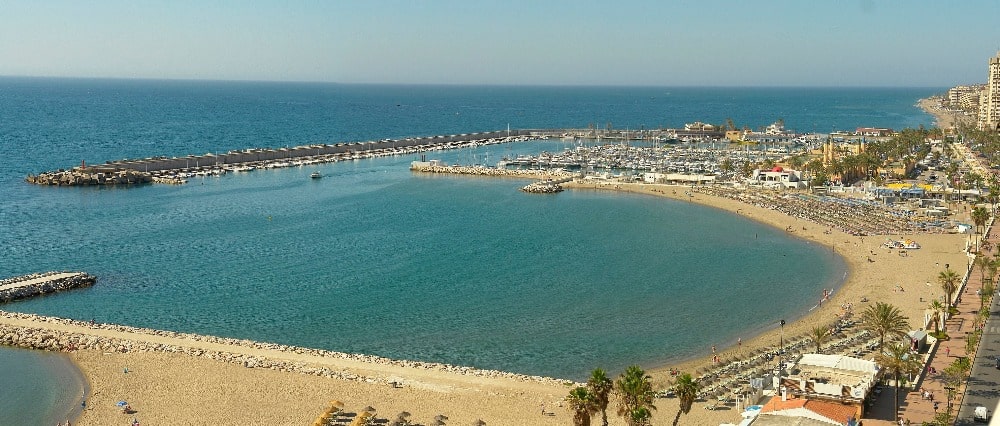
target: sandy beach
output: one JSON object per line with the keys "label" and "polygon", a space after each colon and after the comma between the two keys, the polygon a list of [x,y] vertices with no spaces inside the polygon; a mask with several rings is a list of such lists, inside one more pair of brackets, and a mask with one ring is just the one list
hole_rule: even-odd
{"label": "sandy beach", "polygon": [[918,101],[918,106],[926,112],[935,117],[935,127],[939,128],[945,131],[954,130],[958,127],[959,123],[963,123],[975,125],[975,118],[967,116],[961,113],[945,109],[941,105],[941,97],[936,97],[925,98]]}
{"label": "sandy beach", "polygon": [[[392,420],[401,410],[410,412],[415,423],[430,424],[438,413],[450,417],[448,424],[470,424],[478,418],[492,425],[563,425],[572,423],[572,416],[560,402],[571,387],[558,381],[472,375],[448,369],[392,365],[377,361],[318,356],[308,351],[284,351],[114,329],[93,329],[85,325],[0,317],[0,324],[142,342],[224,352],[281,361],[309,368],[324,368],[338,372],[339,378],[259,368],[182,353],[85,349],[70,354],[86,376],[93,391],[77,424],[88,425],[130,424],[133,417],[145,424],[309,424],[334,400],[344,401],[346,412],[358,412],[368,405],[377,408],[377,417]],[[852,303],[856,312],[876,301],[886,301],[901,308],[914,328],[920,328],[928,301],[943,296],[935,277],[947,265],[962,275],[971,259],[962,252],[967,236],[950,234],[892,235],[915,239],[923,248],[909,251],[907,257],[880,246],[887,236],[858,237],[837,231],[829,233],[814,223],[729,199],[700,194],[689,197],[679,187],[640,184],[596,185],[575,183],[565,185],[574,190],[625,191],[698,203],[743,215],[779,229],[792,228],[792,235],[832,248],[846,260],[850,270],[845,284],[836,289],[831,299],[805,316],[784,326],[785,338],[805,334],[811,327],[832,323],[844,303]],[[739,347],[733,342],[705,342],[705,357],[647,369],[658,386],[667,387],[670,367],[693,373],[712,362],[710,348],[714,344],[723,358],[736,358],[757,348],[778,346],[778,324],[757,336],[744,336]],[[697,406],[680,421],[686,425],[714,425],[739,420],[735,409],[705,410]],[[676,399],[658,399],[653,425],[670,424],[677,409]],[[137,412],[124,415],[114,404],[126,399]],[[609,408],[611,424],[625,424],[614,415],[614,404]],[[388,385],[388,381],[402,382],[400,387]],[[543,408],[552,415],[542,415]]]}

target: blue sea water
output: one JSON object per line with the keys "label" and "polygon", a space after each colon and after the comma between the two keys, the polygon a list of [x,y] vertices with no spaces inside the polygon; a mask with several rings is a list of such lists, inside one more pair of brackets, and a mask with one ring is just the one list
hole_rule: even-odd
{"label": "blue sea water", "polygon": [[[540,197],[519,192],[524,180],[414,175],[407,170],[413,155],[195,179],[183,186],[158,185],[127,188],[49,188],[24,184],[25,174],[115,159],[196,154],[242,149],[525,128],[607,126],[637,128],[678,127],[695,120],[760,127],[781,118],[790,129],[822,132],[866,126],[901,128],[932,124],[914,103],[944,89],[791,89],[397,86],[366,85],[0,78],[0,277],[50,270],[82,270],[100,277],[95,287],[4,305],[2,309],[166,329],[579,379],[597,365],[616,372],[632,362],[650,366],[706,353],[707,348],[771,327],[779,319],[802,315],[825,289],[839,284],[845,266],[829,250],[728,213],[686,203],[636,195],[575,191]],[[467,163],[567,147],[562,141],[537,141],[432,153],[449,162]],[[328,177],[318,181],[307,178],[316,169]]]}

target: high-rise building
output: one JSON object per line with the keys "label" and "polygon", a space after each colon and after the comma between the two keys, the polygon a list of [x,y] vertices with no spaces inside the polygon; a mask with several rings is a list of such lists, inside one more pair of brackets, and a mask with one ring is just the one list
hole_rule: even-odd
{"label": "high-rise building", "polygon": [[985,95],[981,98],[979,120],[979,126],[981,130],[987,130],[996,131],[1000,130],[1000,51],[997,56],[990,59],[988,79]]}

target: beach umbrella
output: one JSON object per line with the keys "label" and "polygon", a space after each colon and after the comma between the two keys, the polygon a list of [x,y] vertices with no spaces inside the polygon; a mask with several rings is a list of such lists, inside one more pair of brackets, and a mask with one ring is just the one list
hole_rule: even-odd
{"label": "beach umbrella", "polygon": [[128,405],[128,404],[126,401],[122,400],[120,402],[119,400],[116,404],[117,407],[124,407]]}
{"label": "beach umbrella", "polygon": [[376,412],[376,409],[374,407],[370,406],[366,406],[363,410],[363,411],[368,413],[372,413]]}
{"label": "beach umbrella", "polygon": [[446,416],[442,414],[438,414],[440,415],[435,416],[435,420],[440,421],[448,420],[449,418]]}
{"label": "beach umbrella", "polygon": [[486,422],[480,419],[478,419],[472,423],[472,426],[486,426]]}
{"label": "beach umbrella", "polygon": [[405,419],[411,416],[411,413],[410,413],[406,411],[402,411],[404,412],[400,412],[397,416],[398,419]]}

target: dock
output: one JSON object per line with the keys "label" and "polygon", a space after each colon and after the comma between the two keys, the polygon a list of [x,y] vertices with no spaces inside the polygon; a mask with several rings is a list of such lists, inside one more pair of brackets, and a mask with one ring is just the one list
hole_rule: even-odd
{"label": "dock", "polygon": [[0,303],[5,303],[21,299],[82,287],[89,287],[96,283],[96,277],[82,272],[62,272],[55,271],[51,272],[32,274],[0,280]]}

